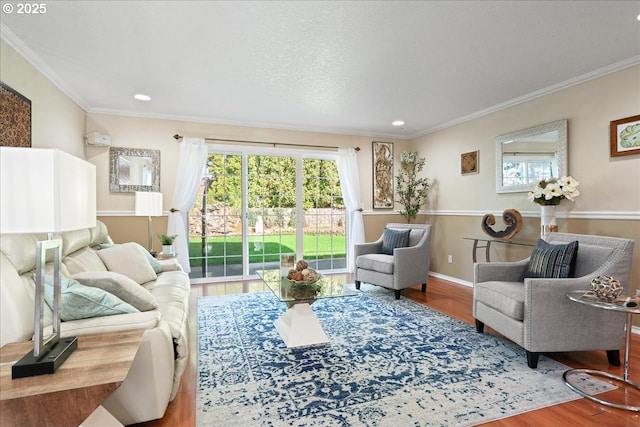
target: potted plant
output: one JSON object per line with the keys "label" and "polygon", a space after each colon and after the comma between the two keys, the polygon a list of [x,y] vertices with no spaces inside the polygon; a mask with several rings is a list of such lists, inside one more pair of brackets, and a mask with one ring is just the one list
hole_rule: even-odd
{"label": "potted plant", "polygon": [[396,193],[397,197],[396,201],[400,203],[404,206],[404,210],[398,212],[407,219],[407,223],[411,223],[411,220],[416,217],[421,207],[427,203],[430,186],[429,178],[425,177],[419,178],[418,174],[424,168],[425,158],[419,158],[417,152],[402,152],[400,170],[396,178]]}
{"label": "potted plant", "polygon": [[175,240],[177,237],[177,235],[173,235],[159,234],[158,236],[161,241],[163,248],[163,254],[166,255],[174,255],[174,249],[173,244]]}

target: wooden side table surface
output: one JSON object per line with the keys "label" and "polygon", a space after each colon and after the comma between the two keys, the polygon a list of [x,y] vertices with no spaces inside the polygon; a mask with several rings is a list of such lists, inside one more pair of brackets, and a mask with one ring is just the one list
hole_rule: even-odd
{"label": "wooden side table surface", "polygon": [[144,329],[120,332],[78,336],[78,347],[54,374],[15,379],[11,379],[11,365],[34,347],[32,342],[11,343],[0,348],[0,425],[78,426],[107,398],[119,387],[126,377],[140,345]]}

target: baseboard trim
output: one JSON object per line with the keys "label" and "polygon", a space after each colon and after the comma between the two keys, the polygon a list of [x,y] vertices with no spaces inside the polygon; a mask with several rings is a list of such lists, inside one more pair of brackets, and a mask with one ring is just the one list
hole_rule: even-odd
{"label": "baseboard trim", "polygon": [[442,274],[431,271],[430,270],[429,275],[437,278],[445,280],[468,287],[473,288],[473,283],[468,281],[463,280],[455,277]]}

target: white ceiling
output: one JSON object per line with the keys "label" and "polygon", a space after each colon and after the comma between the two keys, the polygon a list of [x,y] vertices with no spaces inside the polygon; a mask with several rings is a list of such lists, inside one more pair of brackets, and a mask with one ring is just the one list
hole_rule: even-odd
{"label": "white ceiling", "polygon": [[[255,2],[189,1],[47,1],[45,14],[35,15],[0,13],[2,37],[87,111],[363,135],[408,138],[420,135],[583,80],[640,63],[640,1],[364,1],[342,2],[261,1]],[[135,93],[147,93],[153,99],[146,103],[132,99]],[[390,126],[396,118],[407,122],[402,129]]]}

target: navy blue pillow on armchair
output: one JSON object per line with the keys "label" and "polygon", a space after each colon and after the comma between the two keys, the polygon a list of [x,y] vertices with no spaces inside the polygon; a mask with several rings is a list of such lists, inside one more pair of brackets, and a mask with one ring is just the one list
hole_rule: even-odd
{"label": "navy blue pillow on armchair", "polygon": [[527,270],[524,277],[527,278],[564,278],[573,277],[576,262],[578,247],[578,241],[574,241],[567,244],[551,244],[539,238],[532,252]]}
{"label": "navy blue pillow on armchair", "polygon": [[382,242],[382,246],[381,253],[389,255],[393,255],[393,249],[398,248],[407,247],[409,242],[410,229],[399,229],[385,228],[383,234]]}

